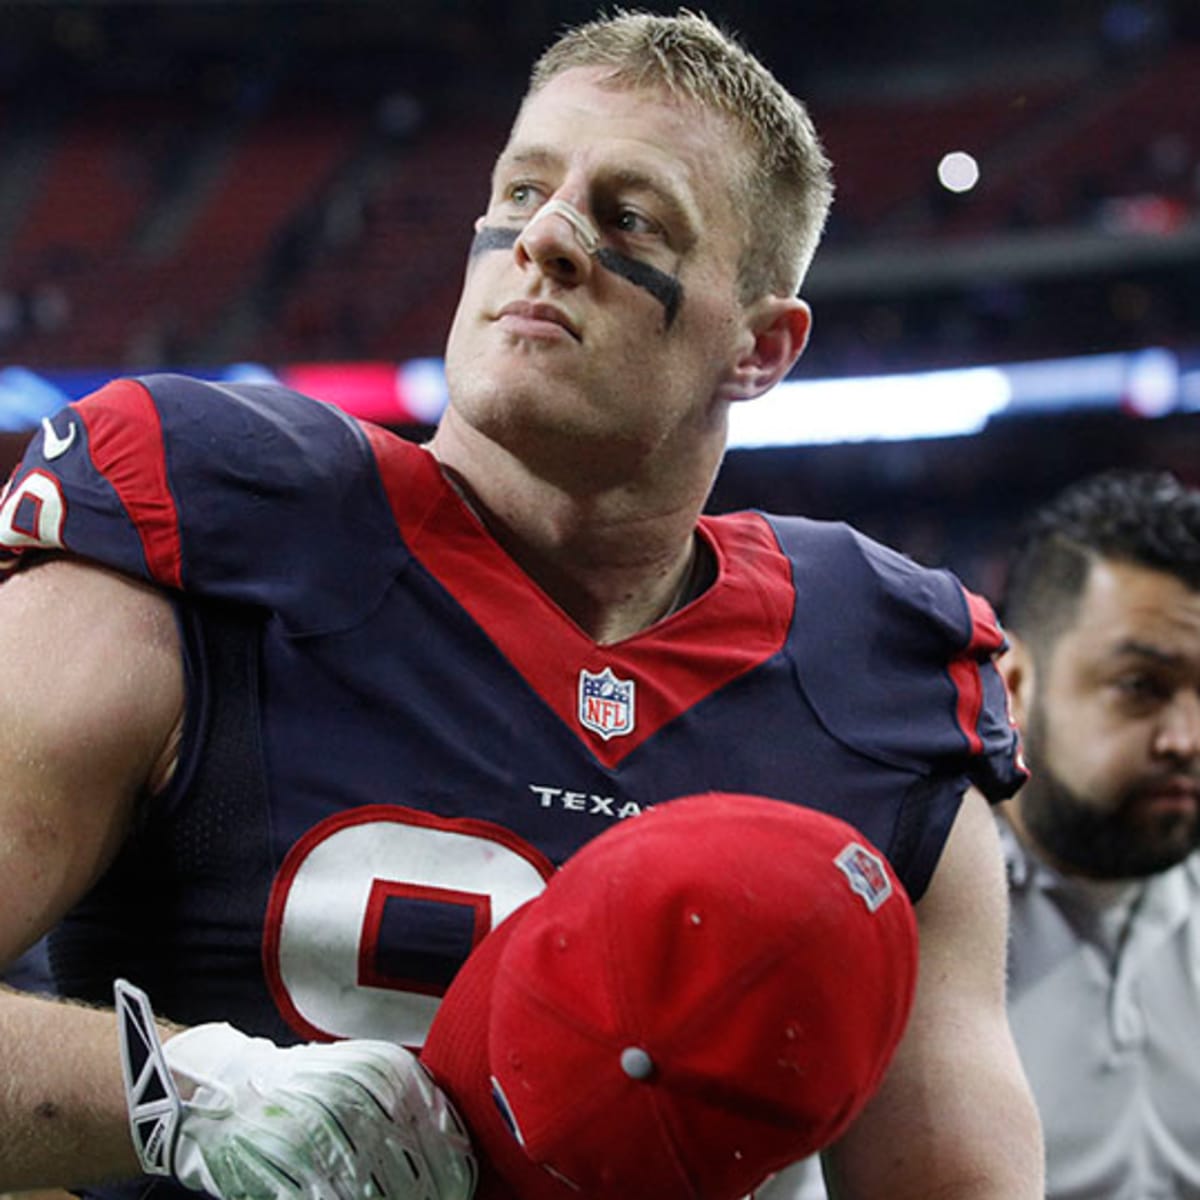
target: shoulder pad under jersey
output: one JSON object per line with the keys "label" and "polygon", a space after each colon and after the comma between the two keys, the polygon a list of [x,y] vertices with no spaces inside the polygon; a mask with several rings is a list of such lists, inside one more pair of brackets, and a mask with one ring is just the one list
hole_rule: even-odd
{"label": "shoulder pad under jersey", "polygon": [[0,511],[0,554],[10,567],[29,549],[65,550],[169,588],[256,605],[277,612],[291,632],[315,632],[346,627],[375,605],[407,557],[396,530],[365,427],[332,406],[274,384],[216,384],[175,374],[115,381],[43,422],[8,484]]}
{"label": "shoulder pad under jersey", "polygon": [[1025,779],[1018,736],[1010,716],[1005,686],[994,661],[1007,642],[991,606],[946,570],[926,568],[844,524],[771,517],[780,543],[792,562],[796,591],[796,631],[790,643],[801,685],[825,726],[847,744],[879,759],[921,771],[960,769],[993,801],[1012,794]]}

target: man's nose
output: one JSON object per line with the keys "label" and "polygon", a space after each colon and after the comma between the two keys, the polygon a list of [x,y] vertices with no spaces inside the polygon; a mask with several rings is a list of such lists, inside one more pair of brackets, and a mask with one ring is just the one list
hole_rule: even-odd
{"label": "man's nose", "polygon": [[570,283],[581,283],[590,274],[592,259],[599,247],[599,235],[589,219],[566,200],[551,199],[539,209],[525,226],[516,242],[515,251],[520,265],[533,264],[559,281]]}
{"label": "man's nose", "polygon": [[1182,760],[1189,760],[1200,755],[1200,690],[1187,688],[1178,690],[1163,712],[1155,738],[1155,749],[1159,754]]}

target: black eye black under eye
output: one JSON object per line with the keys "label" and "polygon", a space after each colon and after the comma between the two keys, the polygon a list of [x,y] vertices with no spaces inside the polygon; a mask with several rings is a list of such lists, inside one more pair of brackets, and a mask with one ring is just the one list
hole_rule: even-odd
{"label": "black eye black under eye", "polygon": [[[664,307],[666,327],[670,327],[677,315],[683,294],[682,286],[677,278],[650,265],[608,248],[601,248],[596,255],[596,261],[605,268],[650,293]],[[502,227],[484,225],[476,231],[469,252],[471,258],[486,251],[512,249],[520,235],[520,230]]]}
{"label": "black eye black under eye", "polygon": [[473,257],[483,252],[502,249],[512,249],[520,235],[520,230],[515,229],[484,225],[477,230],[472,240],[468,256]]}
{"label": "black eye black under eye", "polygon": [[656,298],[665,309],[667,327],[673,323],[682,299],[682,286],[677,278],[650,265],[604,247],[597,254],[597,260],[608,269],[647,291]]}

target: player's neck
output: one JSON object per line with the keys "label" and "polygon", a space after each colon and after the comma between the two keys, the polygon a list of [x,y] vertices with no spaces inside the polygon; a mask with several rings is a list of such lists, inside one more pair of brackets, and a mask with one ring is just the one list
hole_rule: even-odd
{"label": "player's neck", "polygon": [[520,469],[520,463],[489,463],[486,468],[442,439],[427,447],[438,458],[444,473],[464,502],[524,572],[590,637],[602,644],[625,640],[681,608],[703,591],[714,572],[710,553],[694,534],[699,508],[693,503],[656,510],[637,495],[623,495],[618,489],[588,493],[563,489]]}

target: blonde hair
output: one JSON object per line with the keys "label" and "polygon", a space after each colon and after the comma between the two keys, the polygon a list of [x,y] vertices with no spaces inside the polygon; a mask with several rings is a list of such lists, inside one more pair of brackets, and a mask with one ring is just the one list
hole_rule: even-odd
{"label": "blonde hair", "polygon": [[739,273],[742,301],[768,294],[795,294],[807,270],[823,231],[833,192],[829,163],[806,109],[748,50],[704,15],[681,9],[674,17],[622,10],[568,30],[539,57],[531,72],[528,95],[532,95],[560,73],[575,67],[611,67],[610,83],[629,88],[658,87],[731,120],[745,136],[751,167],[747,178],[734,180],[734,200],[747,217]]}

